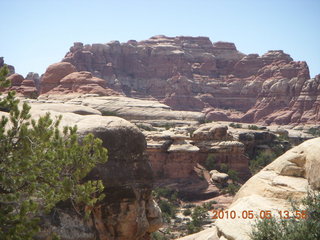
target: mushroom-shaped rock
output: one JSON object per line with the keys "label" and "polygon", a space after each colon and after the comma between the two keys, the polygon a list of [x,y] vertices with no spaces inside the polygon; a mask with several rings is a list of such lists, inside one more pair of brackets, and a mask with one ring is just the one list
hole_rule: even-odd
{"label": "mushroom-shaped rock", "polygon": [[40,93],[42,94],[47,92],[53,88],[59,85],[61,79],[68,75],[69,74],[76,71],[76,68],[71,63],[65,62],[61,62],[50,65],[47,69],[41,80],[41,88]]}

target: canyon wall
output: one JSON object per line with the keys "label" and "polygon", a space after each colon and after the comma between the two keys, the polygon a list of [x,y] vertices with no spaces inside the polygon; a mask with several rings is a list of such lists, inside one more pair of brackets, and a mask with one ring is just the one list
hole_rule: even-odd
{"label": "canyon wall", "polygon": [[[104,44],[85,45],[79,42],[75,43],[70,49],[61,62],[50,65],[40,80],[31,76],[25,80],[16,75],[11,77],[15,85],[13,89],[27,97],[33,96],[37,93],[46,95],[75,93],[80,94],[91,93],[105,96],[116,95],[123,95],[134,98],[157,100],[169,106],[174,110],[198,111],[205,113],[207,121],[217,120],[267,124],[318,123],[320,119],[319,107],[320,76],[310,77],[309,70],[306,62],[293,60],[289,55],[280,50],[272,50],[260,56],[256,54],[244,54],[238,51],[235,44],[226,42],[212,42],[206,37],[188,37],[184,36],[170,37],[159,35],[140,42],[133,40],[123,43],[115,41]],[[15,70],[11,65],[11,75]],[[4,64],[2,57],[0,65]]]}
{"label": "canyon wall", "polygon": [[233,43],[221,42],[212,43],[207,37],[168,37],[160,35],[138,42],[133,40],[123,43],[115,41],[104,44],[83,45],[82,43],[75,43],[63,60],[74,65],[77,71],[89,71],[96,77],[104,79],[108,87],[115,89],[130,97],[141,98],[154,98],[170,106],[175,110],[182,110],[201,111],[205,112],[208,120],[228,120],[232,121],[286,124],[293,123],[318,122],[320,118],[319,111],[319,75],[311,80],[306,62],[295,61],[287,54],[280,50],[269,51],[261,56],[254,54],[246,55],[238,51]]}

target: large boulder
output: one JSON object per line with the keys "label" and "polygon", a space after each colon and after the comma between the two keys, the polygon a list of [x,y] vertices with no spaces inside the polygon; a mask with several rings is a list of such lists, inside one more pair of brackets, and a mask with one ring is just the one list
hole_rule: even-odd
{"label": "large boulder", "polygon": [[110,95],[119,95],[119,93],[111,89],[106,87],[106,80],[99,78],[93,76],[91,72],[83,71],[78,72],[75,67],[71,64],[67,62],[62,62],[50,65],[47,69],[41,80],[40,94],[53,95],[61,95],[78,93],[79,94],[87,94]]}
{"label": "large boulder", "polygon": [[252,211],[254,215],[259,217],[262,211],[270,210],[274,216],[279,217],[279,211],[291,210],[291,205],[288,199],[296,200],[300,200],[305,197],[309,189],[320,190],[320,179],[319,175],[320,165],[320,138],[310,140],[306,141],[298,146],[288,151],[251,178],[244,184],[236,195],[234,201],[227,211],[235,211],[238,217],[234,219],[218,219],[215,224],[218,229],[218,235],[230,240],[250,240],[249,235],[254,219],[246,219],[242,218],[242,213],[246,211]]}
{"label": "large boulder", "polygon": [[226,183],[229,177],[228,174],[219,172],[220,171],[215,170],[211,170],[210,173],[210,180],[215,183]]}
{"label": "large boulder", "polygon": [[41,94],[45,93],[58,86],[60,82],[61,79],[71,73],[75,72],[76,68],[71,64],[66,62],[60,62],[51,65],[47,68],[45,73],[44,74],[41,79],[41,85],[40,92]]}
{"label": "large boulder", "polygon": [[35,83],[33,79],[26,79],[21,75],[16,73],[7,77],[7,79],[11,81],[11,86],[6,90],[12,90],[16,92],[19,96],[22,96],[31,98],[35,98],[38,94],[37,89]]}
{"label": "large boulder", "polygon": [[226,140],[228,136],[227,133],[228,127],[224,125],[216,123],[209,123],[201,126],[193,133],[193,140],[198,141],[211,141],[209,140],[221,141]]}
{"label": "large boulder", "polygon": [[93,215],[88,221],[80,217],[75,211],[73,207],[67,204],[63,205],[58,205],[51,215],[43,217],[43,230],[38,236],[39,239],[47,239],[51,232],[55,232],[59,234],[62,239],[67,240],[73,239],[92,240],[97,238],[102,239],[110,239],[125,240],[129,239],[136,240],[145,239],[150,233],[155,231],[162,225],[161,212],[159,208],[153,199],[151,193],[153,186],[153,180],[152,173],[149,161],[144,155],[144,151],[146,147],[146,141],[144,136],[136,126],[125,120],[118,117],[106,117],[94,114],[94,110],[86,109],[89,115],[85,116],[73,113],[65,113],[66,109],[78,113],[77,106],[73,108],[65,104],[61,104],[59,109],[55,103],[50,107],[48,103],[45,109],[39,106],[32,108],[31,113],[33,118],[37,118],[47,112],[54,118],[61,114],[63,115],[61,126],[77,125],[79,135],[82,136],[91,133],[103,140],[103,146],[108,149],[108,160],[105,164],[100,164],[90,172],[86,179],[101,179],[105,187],[106,198],[98,205],[93,210]]}

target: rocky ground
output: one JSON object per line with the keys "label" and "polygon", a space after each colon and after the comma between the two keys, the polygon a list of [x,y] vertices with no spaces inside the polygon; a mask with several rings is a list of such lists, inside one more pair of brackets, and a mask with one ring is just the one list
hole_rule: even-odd
{"label": "rocky ground", "polygon": [[[214,122],[202,123],[202,114],[188,111],[175,111],[154,100],[143,101],[141,100],[129,101],[127,97],[116,96],[112,97],[101,97],[90,94],[78,96],[60,97],[52,99],[44,98],[36,99],[25,99],[32,107],[34,117],[49,110],[53,115],[62,114],[67,124],[79,124],[82,133],[82,117],[88,123],[92,124],[98,129],[97,120],[112,121],[106,125],[105,131],[122,120],[118,116],[125,118],[133,122],[145,138],[145,152],[151,164],[150,170],[153,175],[153,189],[166,189],[177,194],[174,200],[167,196],[153,196],[160,206],[161,201],[166,201],[174,205],[176,215],[163,220],[155,218],[156,214],[152,209],[154,218],[153,222],[159,221],[153,229],[155,231],[162,225],[159,231],[155,233],[167,239],[175,239],[202,229],[211,229],[214,223],[210,218],[213,209],[226,209],[234,200],[233,196],[241,185],[251,176],[250,163],[259,152],[272,152],[280,150],[279,154],[297,144],[314,137],[310,132],[311,125],[294,126],[267,126],[247,124],[242,124],[231,122]],[[191,225],[193,218],[189,215],[185,217],[184,212],[188,209],[193,213],[197,206],[202,206],[208,214],[196,229]],[[124,140],[113,140],[110,144],[115,147]],[[125,139],[130,145],[138,140]],[[123,127],[121,123],[115,134]],[[125,214],[126,221],[130,221],[127,214]],[[108,137],[99,134],[107,141]],[[140,205],[141,197],[137,197],[138,201]],[[129,235],[132,230],[126,228]],[[123,229],[114,230],[122,233]],[[111,227],[107,225],[105,231]],[[141,171],[139,166],[136,171]],[[128,171],[124,171],[125,176]],[[152,116],[156,116],[155,120]]]}

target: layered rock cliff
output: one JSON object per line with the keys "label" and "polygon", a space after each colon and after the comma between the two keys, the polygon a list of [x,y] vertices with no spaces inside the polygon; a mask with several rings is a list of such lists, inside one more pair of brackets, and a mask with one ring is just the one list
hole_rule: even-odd
{"label": "layered rock cliff", "polygon": [[[101,95],[125,95],[129,97],[158,100],[176,110],[186,110],[205,112],[207,120],[217,120],[261,123],[265,124],[318,123],[320,119],[319,106],[319,92],[320,86],[319,75],[310,79],[308,66],[305,62],[295,61],[287,54],[280,50],[269,51],[261,56],[257,54],[243,54],[237,50],[235,44],[226,42],[212,42],[206,37],[168,37],[160,35],[140,42],[131,40],[126,43],[115,41],[104,44],[85,45],[79,42],[74,44],[61,62],[49,66],[42,77],[31,75],[25,79],[21,75],[14,75],[14,67],[10,67],[14,85],[13,89],[25,96],[32,97],[38,93],[47,95],[75,93],[79,94],[91,93]],[[0,66],[4,64],[1,57]]]}
{"label": "layered rock cliff", "polygon": [[[267,52],[261,56],[254,54],[246,55],[238,51],[233,43],[221,42],[212,43],[207,37],[168,37],[160,35],[141,42],[132,40],[122,44],[116,41],[105,44],[84,45],[80,43],[75,43],[63,60],[74,65],[77,71],[89,71],[95,76],[106,80],[107,86],[122,92],[126,95],[140,98],[153,97],[163,102],[176,110],[186,110],[205,111],[209,120],[233,120],[247,122],[255,122],[285,124],[292,123],[319,122],[319,102],[318,98],[319,78],[310,79],[308,67],[305,62],[295,61],[287,54],[280,50]],[[224,109],[232,109],[237,110],[236,114]]]}

